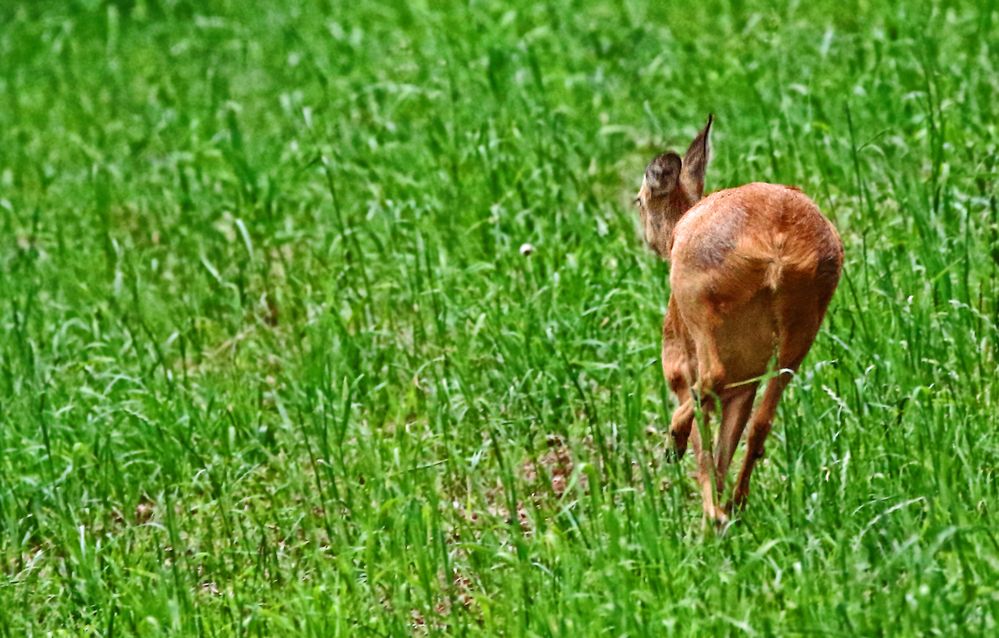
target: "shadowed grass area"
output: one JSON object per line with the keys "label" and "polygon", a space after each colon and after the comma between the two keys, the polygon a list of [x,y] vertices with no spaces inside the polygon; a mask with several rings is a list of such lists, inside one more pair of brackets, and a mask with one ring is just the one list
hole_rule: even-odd
{"label": "shadowed grass area", "polygon": [[[995,635],[999,621],[997,346],[999,339],[999,150],[999,5],[995,2],[768,2],[707,0],[689,7],[629,1],[297,2],[77,1],[4,3],[0,18],[0,635],[280,636],[510,635]],[[723,538],[703,535],[690,464],[666,464],[664,433],[672,407],[657,360],[669,271],[640,245],[632,200],[647,161],[666,147],[683,148],[711,111],[716,117],[708,190],[759,180],[797,184],[836,222],[847,248],[844,277],[817,342],[783,401],[746,512]]]}

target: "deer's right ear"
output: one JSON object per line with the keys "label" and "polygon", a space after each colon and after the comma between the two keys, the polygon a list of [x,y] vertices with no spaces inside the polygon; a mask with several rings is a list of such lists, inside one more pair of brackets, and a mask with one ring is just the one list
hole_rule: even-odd
{"label": "deer's right ear", "polygon": [[687,150],[683,160],[683,169],[681,177],[685,190],[699,198],[703,195],[706,169],[710,156],[710,149],[709,138],[714,115],[709,115],[705,127],[695,138]]}
{"label": "deer's right ear", "polygon": [[648,165],[645,175],[645,181],[653,195],[665,195],[675,189],[678,183],[681,171],[682,163],[681,159],[676,153],[668,152],[658,156]]}

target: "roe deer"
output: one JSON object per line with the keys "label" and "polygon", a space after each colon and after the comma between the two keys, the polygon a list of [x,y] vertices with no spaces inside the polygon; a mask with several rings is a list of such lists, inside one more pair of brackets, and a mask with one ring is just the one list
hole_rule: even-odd
{"label": "roe deer", "polygon": [[[709,135],[713,119],[710,115],[705,127],[694,139],[683,158],[672,152],[661,154],[648,165],[637,199],[644,239],[652,250],[670,263],[670,296],[663,328],[662,362],[665,378],[680,403],[669,424],[675,459],[683,456],[690,436],[694,451],[705,516],[723,525],[732,509],[744,506],[754,465],[760,457],[782,392],[801,363],[814,340],[840,276],[844,252],[837,231],[808,197],[794,187],[757,182],[717,192],[703,198],[705,170],[709,159]],[[750,424],[745,457],[731,500],[723,507],[716,502],[724,492],[726,475],[748,420]],[[776,374],[767,381],[762,400],[750,419],[758,384],[776,358]],[[721,423],[715,451],[709,425],[716,403],[721,407]],[[700,423],[694,423],[699,406]]]}

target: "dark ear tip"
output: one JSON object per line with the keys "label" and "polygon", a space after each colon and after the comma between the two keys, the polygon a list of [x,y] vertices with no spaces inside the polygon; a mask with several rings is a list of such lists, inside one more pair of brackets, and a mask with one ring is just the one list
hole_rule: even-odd
{"label": "dark ear tip", "polygon": [[656,158],[656,162],[664,166],[679,166],[682,161],[680,156],[675,152],[669,151],[662,154]]}
{"label": "dark ear tip", "polygon": [[680,166],[682,161],[679,155],[672,151],[668,151],[656,156],[649,164],[648,169],[660,171],[668,170]]}

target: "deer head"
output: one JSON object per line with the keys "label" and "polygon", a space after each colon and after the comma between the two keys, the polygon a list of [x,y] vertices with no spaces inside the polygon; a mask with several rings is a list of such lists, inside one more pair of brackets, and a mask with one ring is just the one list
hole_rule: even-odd
{"label": "deer head", "polygon": [[683,158],[671,151],[661,154],[651,161],[646,169],[641,188],[635,201],[638,205],[644,238],[648,246],[661,258],[668,259],[673,239],[673,230],[682,215],[702,198],[704,190],[704,178],[710,152],[709,137],[713,116],[709,115],[706,125],[691,143]]}

